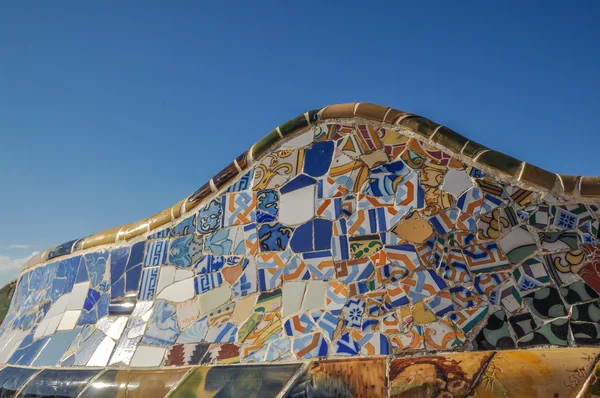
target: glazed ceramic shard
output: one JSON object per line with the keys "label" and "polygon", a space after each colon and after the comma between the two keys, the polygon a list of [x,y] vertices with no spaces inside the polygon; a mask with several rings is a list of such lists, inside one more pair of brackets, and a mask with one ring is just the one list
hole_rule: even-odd
{"label": "glazed ceramic shard", "polygon": [[0,387],[2,395],[47,396],[52,389],[65,396],[91,396],[141,394],[256,396],[361,396],[446,395],[535,396],[600,395],[600,382],[592,370],[600,349],[600,230],[598,178],[557,175],[489,149],[427,119],[388,108],[362,103],[331,106],[302,114],[278,127],[208,181],[200,181],[201,188],[177,205],[140,222],[62,244],[30,260],[13,286],[12,302],[0,331]]}

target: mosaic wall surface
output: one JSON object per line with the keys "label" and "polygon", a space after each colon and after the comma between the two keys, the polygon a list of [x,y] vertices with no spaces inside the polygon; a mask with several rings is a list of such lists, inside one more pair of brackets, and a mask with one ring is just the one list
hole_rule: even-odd
{"label": "mosaic wall surface", "polygon": [[600,340],[600,274],[600,249],[596,244],[599,209],[593,205],[554,202],[537,193],[498,182],[438,150],[395,131],[368,124],[333,124],[318,124],[266,156],[225,191],[170,228],[157,231],[142,241],[50,262],[21,275],[9,314],[2,326],[0,361],[8,364],[42,366],[100,366],[120,364],[134,366],[178,366],[209,363],[266,362],[340,356],[388,355],[392,353],[508,349],[516,347],[594,345]]}
{"label": "mosaic wall surface", "polygon": [[[131,240],[72,253],[78,242],[69,242],[50,251],[48,260],[21,273],[7,317],[0,328],[0,363],[11,365],[0,372],[4,391],[18,390],[29,381],[21,396],[36,396],[48,380],[73,376],[74,397],[92,383],[140,386],[140,380],[155,380],[158,397],[177,387],[191,396],[207,389],[229,397],[256,372],[256,396],[266,396],[287,386],[290,396],[309,396],[325,376],[346,374],[368,362],[375,381],[362,380],[360,369],[350,385],[330,381],[323,385],[342,396],[374,396],[421,392],[427,396],[462,396],[484,384],[483,374],[496,367],[507,373],[511,355],[541,366],[569,347],[569,361],[580,362],[572,391],[581,389],[600,351],[600,245],[598,239],[600,209],[590,201],[580,203],[537,190],[524,189],[466,163],[425,142],[404,128],[360,120],[314,123],[257,159],[251,168],[167,226]],[[264,367],[211,367],[207,365],[276,364]],[[351,361],[309,363],[305,360],[355,358]],[[105,367],[158,368],[153,370],[98,370]],[[422,371],[445,380],[417,380]],[[103,396],[89,386],[82,396]],[[424,354],[406,361],[396,355]],[[386,369],[386,355],[395,357]],[[211,378],[211,369],[222,369]],[[180,367],[204,365],[191,370]],[[545,350],[506,351],[533,348]]]}

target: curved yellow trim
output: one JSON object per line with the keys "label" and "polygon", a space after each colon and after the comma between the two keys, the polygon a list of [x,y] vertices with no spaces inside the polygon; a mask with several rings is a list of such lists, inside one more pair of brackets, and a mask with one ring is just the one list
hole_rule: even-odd
{"label": "curved yellow trim", "polygon": [[[67,252],[70,253],[116,242],[131,239],[159,228],[176,219],[183,213],[195,207],[250,168],[256,160],[296,132],[318,122],[334,119],[365,119],[391,125],[400,126],[425,142],[447,151],[466,163],[492,174],[501,179],[566,198],[584,202],[594,202],[600,198],[600,177],[563,175],[550,172],[502,153],[495,151],[468,139],[448,128],[420,116],[391,108],[367,103],[349,103],[329,106],[304,113],[278,126],[236,159],[189,197],[149,218],[100,232],[75,242],[69,242],[73,245]],[[47,260],[54,249],[64,245],[59,245],[31,258],[24,267],[24,270]]]}

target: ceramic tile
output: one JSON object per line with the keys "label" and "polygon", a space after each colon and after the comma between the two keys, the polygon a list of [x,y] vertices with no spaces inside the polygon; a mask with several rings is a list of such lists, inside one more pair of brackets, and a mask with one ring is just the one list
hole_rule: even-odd
{"label": "ceramic tile", "polygon": [[158,398],[166,396],[169,392],[187,373],[188,369],[180,370],[154,370],[150,371],[146,370],[142,371],[130,370],[109,370],[101,374],[98,378],[94,379],[80,396],[83,398],[98,398],[107,396],[141,398],[141,397],[152,398]]}
{"label": "ceramic tile", "polygon": [[[9,313],[0,330],[0,362],[70,366],[185,366],[195,364],[254,363],[297,360],[339,355],[381,355],[445,350],[503,350],[520,347],[597,345],[600,340],[596,302],[600,297],[600,251],[597,245],[600,210],[596,205],[520,188],[491,172],[486,174],[436,147],[401,134],[408,127],[440,144],[450,140],[454,146],[464,145],[465,139],[421,118],[362,105],[345,107],[345,114],[384,115],[391,121],[399,120],[398,131],[382,127],[376,122],[360,125],[316,122],[316,112],[307,114],[316,125],[287,143],[283,150],[267,151],[267,144],[280,135],[276,130],[252,153],[261,155],[253,166],[244,154],[236,160],[244,175],[233,162],[211,182],[219,189],[214,198],[207,184],[186,204],[186,211],[197,205],[195,212],[179,217],[181,209],[175,208],[176,221],[136,238],[133,244],[123,241],[67,258],[66,254],[78,242],[61,245],[49,256],[65,255],[21,272]],[[284,136],[307,123],[303,115],[279,128]],[[490,151],[482,161],[492,164],[504,158]],[[472,153],[479,146],[470,142],[464,153]]]}
{"label": "ceramic tile", "polygon": [[478,383],[478,377],[485,366],[484,364],[492,358],[492,353],[457,353],[432,356],[426,356],[415,358],[401,358],[392,360],[390,364],[389,379],[390,396],[395,397],[415,395],[420,395],[429,391],[434,391],[441,396],[466,396]]}
{"label": "ceramic tile", "polygon": [[[591,358],[578,349],[566,357],[560,351],[550,350],[524,351],[512,351],[494,357],[481,377],[482,381],[473,392],[478,395],[485,394],[492,396],[568,396],[579,390],[587,375],[586,369],[590,368],[594,365]],[[535,363],[536,372],[532,374],[523,371],[523,366],[530,366]],[[570,371],[575,368],[583,370],[583,376],[579,371],[575,372]]]}
{"label": "ceramic tile", "polygon": [[[296,363],[276,366],[263,365],[255,366],[249,365],[243,366],[201,367],[194,369],[175,389],[172,394],[176,396],[203,396],[209,394],[214,394],[225,397],[232,397],[237,396],[241,393],[249,397],[257,397],[276,396],[283,388],[286,383],[299,368]],[[256,381],[249,384],[248,380]]]}
{"label": "ceramic tile", "polygon": [[4,397],[14,397],[27,381],[35,375],[40,370],[34,369],[11,367],[4,367],[0,372],[0,395]]}
{"label": "ceramic tile", "polygon": [[68,370],[44,369],[33,378],[21,391],[19,396],[26,397],[77,397],[86,386],[91,379],[100,371],[98,370]]}
{"label": "ceramic tile", "polygon": [[473,342],[474,348],[477,350],[483,350],[506,349],[515,348],[515,343],[510,333],[506,312],[502,310],[490,314],[485,325],[477,335]]}

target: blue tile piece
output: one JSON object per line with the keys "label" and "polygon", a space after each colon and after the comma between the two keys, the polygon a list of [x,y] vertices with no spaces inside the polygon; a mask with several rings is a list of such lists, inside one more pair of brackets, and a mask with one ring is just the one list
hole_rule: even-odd
{"label": "blue tile piece", "polygon": [[68,259],[62,260],[59,263],[58,270],[56,276],[58,278],[66,278],[64,293],[68,293],[72,291],[78,273],[78,269],[80,265],[80,257],[76,256]]}
{"label": "blue tile piece", "polygon": [[86,265],[85,266],[85,261],[83,257],[80,259],[80,263],[75,283],[80,283],[88,281],[89,278]]}
{"label": "blue tile piece", "polygon": [[125,288],[126,292],[137,292],[139,287],[139,281],[141,273],[142,264],[145,246],[145,242],[142,241],[137,243],[132,246],[130,254],[125,270],[125,275],[126,279]]}
{"label": "blue tile piece", "polygon": [[0,397],[9,398],[16,396],[16,394],[31,377],[39,371],[39,369],[12,367],[4,367],[0,372]]}
{"label": "blue tile piece", "polygon": [[168,346],[174,344],[180,332],[177,322],[176,313],[176,307],[172,304],[163,300],[157,300],[154,305],[154,309],[148,323],[148,328],[143,338],[142,343],[160,346]]}
{"label": "blue tile piece", "polygon": [[25,366],[29,366],[36,357],[40,351],[44,348],[50,338],[51,337],[44,337],[33,342],[19,360],[17,364]]}
{"label": "blue tile piece", "polygon": [[142,274],[141,283],[138,296],[138,300],[153,300],[157,281],[158,277],[158,272],[160,267],[148,267],[143,270]]}
{"label": "blue tile piece", "polygon": [[125,291],[125,287],[124,274],[131,247],[126,245],[125,247],[118,248],[111,251],[110,260],[111,294],[112,298],[123,296]]}
{"label": "blue tile piece", "polygon": [[104,275],[107,262],[108,254],[108,251],[97,252],[91,253],[84,255],[83,263],[86,267],[90,282],[93,288],[94,287],[98,286],[102,280]]}
{"label": "blue tile piece", "polygon": [[110,258],[110,268],[111,284],[115,283],[123,276],[129,255],[131,247],[129,245],[124,247],[118,248],[111,251]]}
{"label": "blue tile piece", "polygon": [[170,240],[168,255],[168,263],[180,268],[190,267],[202,253],[202,240],[194,234],[183,236],[176,238]]}
{"label": "blue tile piece", "polygon": [[251,169],[246,173],[236,182],[229,187],[226,192],[230,193],[242,191],[249,189],[254,175],[254,169]]}
{"label": "blue tile piece", "polygon": [[300,174],[280,188],[280,194],[286,194],[307,186],[313,185],[317,183],[317,180],[304,174]]}
{"label": "blue tile piece", "polygon": [[83,306],[84,310],[89,311],[94,307],[99,300],[101,295],[100,292],[97,291],[93,289],[89,289]]}
{"label": "blue tile piece", "polygon": [[[226,263],[226,257],[217,255],[207,254],[200,259],[194,266],[194,269],[197,275],[210,273],[220,271]],[[237,256],[231,256],[237,258]]]}
{"label": "blue tile piece", "polygon": [[35,328],[22,340],[19,346],[11,356],[6,363],[13,364],[17,364],[22,357],[28,349],[33,341],[33,337],[35,332]]}
{"label": "blue tile piece", "polygon": [[202,275],[195,277],[194,282],[195,290],[196,294],[201,294],[208,291],[220,286],[222,283],[222,277],[220,273],[213,273],[209,274]]}
{"label": "blue tile piece", "polygon": [[328,171],[334,151],[334,141],[322,141],[313,144],[313,146],[305,151],[304,168],[304,172],[310,176],[315,177],[319,177],[323,175]]}
{"label": "blue tile piece", "polygon": [[214,232],[220,228],[221,212],[222,214],[220,198],[215,198],[200,210],[197,217],[196,224],[196,229],[199,234],[206,234]]}
{"label": "blue tile piece", "polygon": [[315,250],[325,250],[331,248],[332,226],[332,222],[328,220],[324,219],[314,219],[314,242]]}
{"label": "blue tile piece", "polygon": [[294,228],[286,226],[280,223],[269,223],[265,224],[259,224],[258,230],[259,244],[261,251],[282,251],[286,249],[290,238],[291,238]]}
{"label": "blue tile piece", "polygon": [[67,370],[49,369],[44,369],[29,382],[25,386],[19,396],[22,397],[48,397],[46,398],[55,397],[74,398],[79,395],[91,380],[101,370],[97,369],[71,369]]}
{"label": "blue tile piece", "polygon": [[395,162],[380,166],[376,168],[371,171],[373,173],[387,173],[404,174],[410,172],[408,168],[403,161],[400,160]]}
{"label": "blue tile piece", "polygon": [[53,335],[31,364],[33,366],[56,366],[77,335],[81,332],[81,327],[69,331],[57,332]]}
{"label": "blue tile piece", "polygon": [[148,243],[143,263],[144,267],[155,266],[159,266],[165,264],[167,256],[167,242],[166,238],[161,240],[155,240]]}
{"label": "blue tile piece", "polygon": [[276,221],[278,214],[279,206],[278,202],[279,198],[277,191],[273,190],[262,190],[257,193],[257,208],[256,219],[259,223]]}
{"label": "blue tile piece", "polygon": [[170,236],[170,228],[166,228],[164,229],[159,231],[152,234],[147,237],[148,240],[157,239],[161,239],[166,238]]}
{"label": "blue tile piece", "polygon": [[184,235],[194,232],[195,228],[195,221],[196,215],[193,215],[181,221],[172,228],[170,232],[170,236],[172,237]]}
{"label": "blue tile piece", "polygon": [[310,221],[295,228],[294,232],[290,241],[290,248],[296,253],[302,253],[312,251],[314,250],[313,243],[313,223],[314,222]]}

